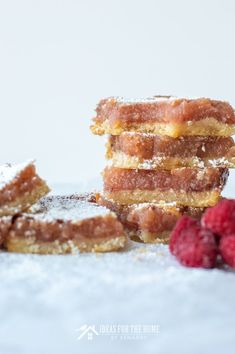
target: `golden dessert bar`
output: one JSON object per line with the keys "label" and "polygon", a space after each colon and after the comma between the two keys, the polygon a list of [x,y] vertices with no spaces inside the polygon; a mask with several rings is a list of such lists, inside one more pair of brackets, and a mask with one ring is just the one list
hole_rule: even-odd
{"label": "golden dessert bar", "polygon": [[171,169],[183,167],[196,167],[200,168],[207,167],[218,167],[235,168],[235,144],[232,137],[200,136],[183,136],[178,138],[174,138],[167,136],[160,136],[151,134],[130,132],[125,132],[118,136],[110,135],[106,148],[106,157],[112,160],[112,165],[115,167],[131,169]]}
{"label": "golden dessert bar", "polygon": [[93,199],[88,196],[71,195],[73,196],[54,196],[42,198],[32,209],[30,213],[24,213],[13,218],[1,220],[2,228],[5,232],[4,239],[4,243],[7,250],[11,252],[47,254],[58,254],[84,252],[104,252],[117,250],[124,247],[126,242],[126,237],[122,225],[118,220],[115,214],[106,208],[96,204]]}
{"label": "golden dessert bar", "polygon": [[191,99],[170,97],[171,96],[154,96],[146,99],[134,100],[123,99],[123,97],[112,97],[101,100],[96,109],[96,116],[93,120],[93,124],[90,128],[94,134],[103,135],[101,134],[119,135],[125,131],[130,131],[155,134],[174,137],[199,135],[204,136],[232,136],[235,132],[235,117],[234,110],[228,102],[213,100],[206,98]]}
{"label": "golden dessert bar", "polygon": [[123,224],[128,236],[135,240],[139,240],[146,243],[167,243],[169,240],[169,236],[178,219],[185,214],[189,215],[195,218],[200,218],[205,209],[206,208],[179,207],[174,203],[146,203],[136,204],[128,206],[119,204],[105,198],[98,194],[96,198],[98,204],[105,206],[116,213],[119,219]]}
{"label": "golden dessert bar", "polygon": [[49,189],[45,181],[40,178],[36,172],[36,169],[33,161],[29,161],[21,164],[17,164],[13,165],[9,164],[3,165],[0,168],[0,216],[13,215],[17,213],[22,212],[33,204],[38,200],[49,192]]}
{"label": "golden dessert bar", "polygon": [[220,168],[206,168],[202,169],[192,168],[183,168],[171,170],[140,170],[124,169],[112,167],[106,167],[103,173],[104,193],[105,197],[121,204],[132,204],[150,202],[175,202],[179,205],[197,207],[205,207],[214,205],[220,199],[220,195],[228,177],[228,169]]}

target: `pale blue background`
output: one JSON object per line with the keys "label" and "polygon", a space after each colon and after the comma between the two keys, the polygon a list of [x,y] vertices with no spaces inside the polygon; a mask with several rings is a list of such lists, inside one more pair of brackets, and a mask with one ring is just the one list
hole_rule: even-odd
{"label": "pale blue background", "polygon": [[[88,128],[95,107],[100,98],[111,95],[140,96],[148,96],[152,94],[171,94],[181,96],[205,96],[226,99],[235,105],[234,89],[235,75],[234,67],[235,59],[234,41],[235,25],[234,17],[235,5],[234,0],[190,0],[160,0],[92,0],[47,0],[33,1],[1,0],[0,5],[0,101],[1,135],[0,143],[1,153],[0,163],[8,161],[21,161],[31,157],[36,157],[41,174],[50,182],[78,182],[97,177],[104,165],[104,139],[92,136]],[[229,190],[235,186],[235,182],[230,177]]]}

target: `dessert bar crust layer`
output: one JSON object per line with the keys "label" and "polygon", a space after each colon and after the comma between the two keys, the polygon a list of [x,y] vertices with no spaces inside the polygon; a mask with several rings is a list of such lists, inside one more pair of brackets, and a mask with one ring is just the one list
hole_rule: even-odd
{"label": "dessert bar crust layer", "polygon": [[145,191],[136,189],[132,191],[126,191],[106,192],[104,193],[105,197],[114,201],[120,203],[127,205],[139,203],[144,203],[148,202],[157,203],[161,202],[170,203],[176,201],[177,205],[186,206],[197,207],[197,208],[213,206],[220,200],[221,190],[222,189],[216,188],[208,191],[198,192],[194,192],[176,191],[172,190],[168,191],[164,191],[157,189],[150,191]]}
{"label": "dessert bar crust layer", "polygon": [[0,216],[9,215],[13,215],[17,213],[22,212],[25,210],[50,191],[46,183],[37,175],[35,166],[33,161],[22,163],[23,164],[13,165],[8,164],[0,167]]}
{"label": "dessert bar crust layer", "polygon": [[34,237],[28,237],[24,239],[21,237],[14,236],[16,237],[8,236],[6,243],[6,247],[9,252],[22,253],[48,254],[63,254],[72,253],[76,254],[78,251],[83,252],[106,252],[117,251],[125,246],[126,242],[126,236],[113,238],[108,240],[101,239],[97,239],[96,242],[84,241],[86,242],[81,242],[74,240],[70,240],[65,242],[57,241],[50,242],[40,241],[36,241]]}
{"label": "dessert bar crust layer", "polygon": [[183,135],[202,135],[231,136],[235,131],[235,116],[233,108],[227,102],[212,100],[205,98],[193,99],[189,99],[169,97],[161,97],[157,96],[141,100],[128,100],[118,97],[112,97],[107,99],[101,100],[96,109],[97,116],[93,119],[94,123],[91,127],[92,133],[100,135],[104,134],[119,135],[125,131],[130,131],[147,133],[151,133],[159,135],[166,135],[176,137]]}
{"label": "dessert bar crust layer", "polygon": [[114,125],[110,125],[109,121],[107,120],[101,123],[97,123],[91,127],[92,132],[97,135],[109,134],[112,135],[119,135],[123,132],[127,131],[145,133],[150,133],[158,135],[168,136],[176,138],[180,136],[192,136],[196,135],[205,136],[232,136],[235,132],[235,125],[223,123],[218,122],[217,120],[212,117],[207,117],[207,118],[194,122],[172,123],[133,123],[125,124],[118,122]]}
{"label": "dessert bar crust layer", "polygon": [[126,241],[126,237],[122,226],[115,214],[108,209],[97,205],[90,196],[83,196],[74,195],[70,196],[57,196],[45,197],[32,208],[31,213],[25,213],[20,215],[12,220],[5,238],[5,245],[8,251],[26,253],[41,253],[45,254],[76,253],[77,251],[86,252],[104,252],[117,250],[124,247]]}
{"label": "dessert bar crust layer", "polygon": [[106,157],[112,160],[112,165],[116,167],[134,169],[172,169],[182,167],[196,167],[200,168],[207,167],[218,167],[235,168],[235,145],[232,137],[219,137],[187,136],[175,138],[164,136],[157,136],[152,134],[130,133],[123,133],[119,136],[110,136],[107,144]]}

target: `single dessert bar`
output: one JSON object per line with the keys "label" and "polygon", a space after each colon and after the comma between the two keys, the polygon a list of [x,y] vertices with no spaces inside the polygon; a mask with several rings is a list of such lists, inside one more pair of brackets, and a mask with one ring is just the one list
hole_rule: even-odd
{"label": "single dessert bar", "polygon": [[100,135],[104,134],[119,135],[125,131],[131,131],[176,137],[185,135],[222,136],[232,136],[235,132],[235,114],[233,109],[229,103],[222,101],[213,100],[206,98],[191,99],[170,97],[171,96],[154,96],[149,98],[137,100],[127,100],[122,97],[112,97],[101,100],[96,109],[97,116],[93,119],[94,123],[91,127],[92,133]]}
{"label": "single dessert bar", "polygon": [[140,170],[124,169],[112,167],[106,167],[103,173],[104,189],[104,195],[105,197],[121,204],[132,204],[148,202],[177,202],[178,205],[197,207],[202,207],[213,206],[220,198],[220,194],[227,180],[228,174],[228,169],[220,168],[207,168],[203,169],[191,168],[182,168],[171,170]]}
{"label": "single dessert bar", "polygon": [[172,169],[182,167],[218,167],[235,168],[235,144],[233,138],[229,137],[197,136],[183,136],[178,138],[174,138],[167,136],[161,136],[143,133],[125,132],[118,136],[110,135],[108,142],[106,156],[108,159],[112,159],[112,165],[116,167],[135,169],[157,169],[161,168],[168,169]]}
{"label": "single dessert bar", "polygon": [[71,195],[73,196],[52,196],[42,198],[36,205],[32,207],[31,213],[25,213],[13,218],[8,232],[5,238],[5,245],[8,251],[14,252],[25,253],[54,254],[75,253],[78,251],[85,252],[104,252],[117,250],[124,247],[126,239],[122,224],[118,220],[115,214],[108,209],[97,204],[88,196]]}
{"label": "single dessert bar", "polygon": [[16,164],[14,165],[8,164],[0,166],[0,216],[9,215],[13,215],[20,212],[24,211],[39,199],[50,191],[46,183],[37,175],[35,167],[34,162],[30,161],[20,164]]}
{"label": "single dessert bar", "polygon": [[122,205],[106,199],[99,195],[97,195],[97,201],[100,205],[104,205],[117,214],[125,229],[130,238],[140,240],[146,243],[168,243],[170,233],[175,225],[177,220],[184,214],[190,215],[195,218],[200,218],[205,209],[203,208],[181,207],[177,207],[175,203],[143,203],[141,204],[128,206]]}

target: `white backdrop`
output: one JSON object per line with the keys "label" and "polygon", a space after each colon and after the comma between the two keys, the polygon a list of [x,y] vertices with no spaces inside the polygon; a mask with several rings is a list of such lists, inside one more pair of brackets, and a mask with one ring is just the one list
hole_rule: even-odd
{"label": "white backdrop", "polygon": [[[180,0],[176,1],[150,0],[73,0],[44,0],[36,1],[0,0],[0,83],[1,155],[0,162],[21,161],[31,157],[36,158],[40,172],[49,182],[68,182],[75,183],[97,177],[104,165],[104,139],[91,135],[88,127],[95,107],[100,98],[112,95],[137,96],[148,96],[154,94],[171,94],[179,96],[203,96],[226,99],[235,105],[234,89],[235,73],[234,69],[235,57],[234,41],[235,25],[234,17],[235,5],[234,0]],[[230,192],[235,184],[233,175],[229,184]]]}

